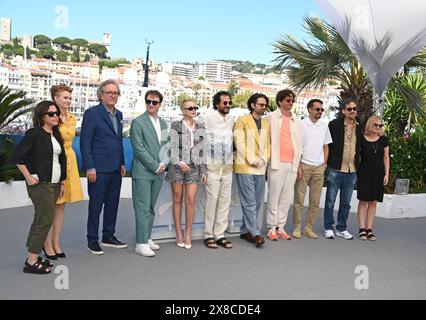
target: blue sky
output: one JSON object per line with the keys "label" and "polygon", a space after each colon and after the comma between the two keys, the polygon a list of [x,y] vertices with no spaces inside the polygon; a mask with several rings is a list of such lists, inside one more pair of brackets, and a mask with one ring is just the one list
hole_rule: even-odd
{"label": "blue sky", "polygon": [[[90,40],[102,40],[102,32],[110,32],[112,36],[111,53],[112,57],[144,57],[146,53],[145,38],[154,40],[151,50],[151,58],[158,62],[176,62],[180,61],[201,62],[213,59],[231,59],[270,64],[273,57],[271,44],[282,34],[291,33],[300,39],[304,37],[301,26],[303,17],[310,14],[323,15],[314,0],[226,0],[207,1],[203,0],[163,0],[137,1],[123,0],[114,2],[93,0],[70,0],[54,1],[50,0],[32,1],[16,0],[10,1],[0,0],[0,17],[12,18],[12,36],[44,34],[52,38],[62,36],[73,38],[81,37]],[[63,19],[65,11],[60,8],[62,4],[68,12],[68,27]]]}

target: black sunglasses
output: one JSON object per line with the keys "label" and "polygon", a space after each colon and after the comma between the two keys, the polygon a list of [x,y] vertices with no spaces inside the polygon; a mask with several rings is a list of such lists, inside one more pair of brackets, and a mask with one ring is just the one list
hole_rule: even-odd
{"label": "black sunglasses", "polygon": [[161,101],[151,100],[147,99],[146,101],[145,99],[145,101],[147,105],[153,104],[151,105],[156,106],[161,103],[159,102]]}
{"label": "black sunglasses", "polygon": [[357,110],[357,108],[355,107],[351,107],[353,108],[350,107],[345,109],[347,110],[346,111],[350,112],[354,111],[355,113]]}
{"label": "black sunglasses", "polygon": [[51,118],[55,116],[55,114],[58,118],[59,117],[61,113],[57,111],[55,112],[45,112],[44,114],[49,116]]}
{"label": "black sunglasses", "polygon": [[230,105],[231,106],[233,104],[232,101],[227,102],[229,101],[224,101],[223,104],[225,106]]}
{"label": "black sunglasses", "polygon": [[384,128],[384,124],[380,124],[374,123],[373,125],[376,127],[382,128],[383,126]]}
{"label": "black sunglasses", "polygon": [[317,112],[323,112],[326,110],[323,108],[314,108],[316,109],[312,109],[315,110]]}
{"label": "black sunglasses", "polygon": [[194,107],[183,108],[186,110],[193,111],[195,110],[195,111],[199,109],[199,108],[194,106]]}

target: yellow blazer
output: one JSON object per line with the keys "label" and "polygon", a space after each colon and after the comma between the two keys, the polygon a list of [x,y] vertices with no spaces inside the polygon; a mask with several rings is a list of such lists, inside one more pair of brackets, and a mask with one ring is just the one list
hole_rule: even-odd
{"label": "yellow blazer", "polygon": [[234,161],[234,172],[241,174],[265,175],[267,165],[257,168],[253,165],[258,158],[262,158],[266,165],[270,158],[270,150],[271,146],[270,141],[270,126],[268,122],[262,118],[260,135],[255,122],[251,114],[248,115],[240,117],[234,125],[234,143],[236,150]]}

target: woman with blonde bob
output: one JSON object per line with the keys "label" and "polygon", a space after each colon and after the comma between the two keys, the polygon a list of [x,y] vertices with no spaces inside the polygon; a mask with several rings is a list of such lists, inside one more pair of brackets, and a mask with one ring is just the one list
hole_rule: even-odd
{"label": "woman with blonde bob", "polygon": [[367,121],[364,133],[361,138],[361,158],[360,165],[357,171],[357,197],[359,201],[358,210],[359,232],[359,238],[362,240],[376,240],[376,236],[373,234],[372,230],[375,218],[377,202],[383,202],[384,186],[387,185],[389,178],[389,147],[387,138],[384,135],[384,125],[382,120],[378,115],[373,115]]}
{"label": "woman with blonde bob", "polygon": [[[195,119],[198,109],[193,99],[185,99],[181,104],[181,110],[183,115],[183,119],[172,123],[169,133],[170,153],[170,162],[166,179],[171,183],[173,202],[173,218],[176,230],[176,234],[177,246],[188,249],[192,247],[191,237],[194,218],[195,214],[196,198],[198,184],[205,184],[207,181],[207,168],[205,156],[203,152],[204,128]],[[185,193],[185,236],[183,236],[181,221],[183,198],[183,193]]]}

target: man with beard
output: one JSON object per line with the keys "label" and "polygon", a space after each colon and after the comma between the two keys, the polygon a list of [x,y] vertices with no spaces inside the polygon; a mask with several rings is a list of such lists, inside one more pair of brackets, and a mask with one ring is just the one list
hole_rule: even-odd
{"label": "man with beard", "polygon": [[199,121],[203,123],[206,130],[207,173],[206,194],[205,221],[204,242],[208,248],[216,249],[218,245],[228,249],[232,248],[232,243],[223,236],[228,224],[228,218],[231,199],[232,184],[233,164],[233,133],[234,117],[229,114],[232,103],[230,94],[225,91],[219,91],[213,97],[213,105],[214,111],[200,116]]}

